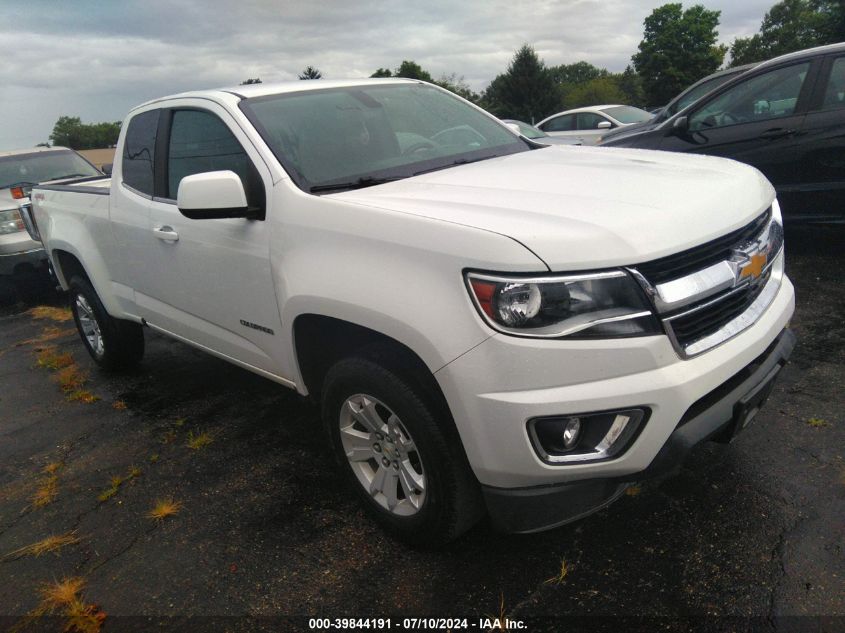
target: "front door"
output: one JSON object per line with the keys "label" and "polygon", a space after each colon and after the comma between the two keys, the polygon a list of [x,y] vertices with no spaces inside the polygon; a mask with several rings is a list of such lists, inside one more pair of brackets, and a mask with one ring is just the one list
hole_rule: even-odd
{"label": "front door", "polygon": [[160,169],[163,190],[150,203],[147,242],[153,255],[143,270],[136,291],[136,299],[143,316],[149,324],[243,363],[278,375],[281,365],[278,355],[280,320],[269,256],[269,226],[262,220],[233,219],[191,220],[181,214],[176,204],[179,183],[186,175],[230,169],[242,178],[250,207],[265,208],[270,174],[243,133],[222,108],[210,104],[202,108],[175,108],[164,110],[163,137],[158,146],[164,162]]}

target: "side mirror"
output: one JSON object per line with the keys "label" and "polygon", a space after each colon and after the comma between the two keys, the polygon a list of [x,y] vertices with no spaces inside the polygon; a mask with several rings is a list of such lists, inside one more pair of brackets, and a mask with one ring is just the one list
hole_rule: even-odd
{"label": "side mirror", "polygon": [[597,124],[596,129],[610,129],[612,126],[611,122],[607,121],[602,121]]}
{"label": "side mirror", "polygon": [[512,131],[517,134],[521,136],[521,132],[519,127],[517,124],[511,123],[505,123],[506,126]]}
{"label": "side mirror", "polygon": [[180,211],[185,217],[196,220],[207,219],[246,218],[252,215],[249,210],[242,181],[233,171],[226,171],[205,172],[184,177],[179,184],[177,196],[177,205]]}
{"label": "side mirror", "polygon": [[113,164],[112,163],[102,164],[101,170],[105,175],[110,176],[112,175],[113,168]]}
{"label": "side mirror", "polygon": [[681,137],[688,136],[689,130],[689,121],[687,116],[678,116],[672,123],[666,133],[666,136],[672,136],[672,135]]}

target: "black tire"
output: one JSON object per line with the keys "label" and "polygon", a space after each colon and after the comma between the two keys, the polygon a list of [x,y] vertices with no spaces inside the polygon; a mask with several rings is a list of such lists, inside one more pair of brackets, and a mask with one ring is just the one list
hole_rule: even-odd
{"label": "black tire", "polygon": [[[372,518],[397,538],[417,547],[439,547],[453,540],[472,527],[483,516],[484,508],[479,486],[467,462],[451,418],[421,384],[410,376],[406,377],[392,365],[366,356],[356,356],[339,361],[329,371],[324,382],[322,394],[322,417],[340,468]],[[355,394],[366,394],[375,398],[397,416],[415,443],[419,459],[424,466],[426,483],[425,496],[419,509],[412,516],[398,516],[384,507],[364,488],[345,453],[341,438],[341,407]]]}
{"label": "black tire", "polygon": [[[70,307],[83,344],[97,365],[107,370],[125,370],[133,367],[141,361],[144,353],[144,337],[141,325],[130,321],[113,318],[106,311],[89,281],[82,276],[75,276],[70,279],[69,288]],[[85,305],[89,306],[98,327],[102,344],[98,349],[94,348],[85,333],[80,320]]]}

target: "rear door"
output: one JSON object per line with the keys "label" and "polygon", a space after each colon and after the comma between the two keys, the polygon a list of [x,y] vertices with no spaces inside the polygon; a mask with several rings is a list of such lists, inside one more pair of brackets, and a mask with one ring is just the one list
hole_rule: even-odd
{"label": "rear door", "polygon": [[281,365],[275,351],[281,346],[274,344],[280,329],[280,321],[269,257],[269,229],[264,220],[231,219],[191,220],[181,214],[176,204],[179,183],[184,176],[211,171],[230,170],[241,176],[250,206],[265,209],[270,190],[271,174],[246,135],[222,107],[209,102],[201,106],[174,107],[163,110],[157,146],[157,194],[151,201],[145,242],[149,255],[144,267],[138,274],[137,301],[143,316],[149,324],[228,357],[278,376]]}
{"label": "rear door", "polygon": [[780,192],[793,187],[799,178],[799,171],[795,169],[800,133],[813,83],[816,65],[805,60],[746,76],[719,91],[694,107],[688,115],[689,132],[685,134],[665,136],[659,149],[699,153],[727,157],[752,165],[761,170]]}
{"label": "rear door", "polygon": [[795,167],[800,171],[800,181],[782,196],[786,204],[786,209],[805,219],[845,219],[845,53],[825,57],[808,112],[805,119]]}

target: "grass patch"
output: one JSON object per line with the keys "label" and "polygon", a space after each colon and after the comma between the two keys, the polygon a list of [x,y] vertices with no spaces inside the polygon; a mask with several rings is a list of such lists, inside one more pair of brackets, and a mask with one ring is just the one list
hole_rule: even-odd
{"label": "grass patch", "polygon": [[568,565],[565,559],[561,559],[561,564],[560,571],[554,576],[544,581],[544,584],[554,584],[558,585],[563,584],[571,569]]}
{"label": "grass patch", "polygon": [[813,428],[819,428],[829,426],[829,424],[826,420],[819,418],[812,417],[806,421],[807,425]]}
{"label": "grass patch", "polygon": [[171,498],[157,500],[154,506],[147,515],[148,518],[161,522],[167,518],[175,515],[181,510],[182,506],[181,502],[175,501]]}
{"label": "grass patch", "polygon": [[50,474],[41,480],[32,498],[32,502],[35,507],[42,507],[47,505],[55,500],[58,494],[58,474]]}
{"label": "grass patch", "polygon": [[97,605],[86,603],[81,593],[85,582],[80,578],[67,578],[61,581],[43,585],[40,590],[41,599],[39,605],[10,630],[15,632],[24,630],[37,623],[42,617],[50,615],[63,615],[64,621],[61,630],[70,633],[99,633],[106,618],[106,614]]}
{"label": "grass patch", "polygon": [[42,555],[50,552],[58,554],[62,548],[80,542],[74,531],[63,535],[53,535],[14,551],[5,556],[4,559],[15,559],[30,556],[39,557]]}
{"label": "grass patch", "polygon": [[90,404],[100,400],[100,398],[94,394],[86,390],[77,390],[68,394],[65,398],[69,401],[74,401],[81,402],[86,404]]}
{"label": "grass patch", "polygon": [[70,309],[66,307],[36,306],[27,312],[32,318],[40,320],[46,319],[57,322],[66,322],[71,321],[73,317]]}
{"label": "grass patch", "polygon": [[202,432],[195,434],[191,430],[188,435],[186,446],[193,450],[201,450],[213,442],[213,437],[211,433],[207,432]]}
{"label": "grass patch", "polygon": [[142,472],[139,468],[132,466],[125,477],[118,475],[111,476],[110,486],[98,495],[98,501],[102,502],[106,502],[118,493],[122,485],[140,476]]}
{"label": "grass patch", "polygon": [[72,354],[68,353],[59,353],[56,347],[52,346],[37,351],[36,360],[38,367],[54,370],[62,370],[74,364],[74,360]]}

